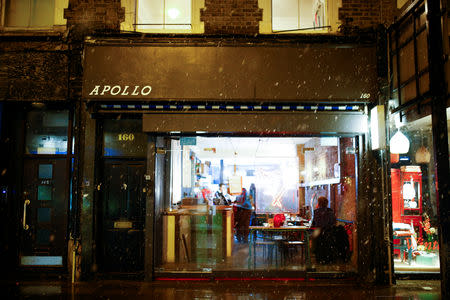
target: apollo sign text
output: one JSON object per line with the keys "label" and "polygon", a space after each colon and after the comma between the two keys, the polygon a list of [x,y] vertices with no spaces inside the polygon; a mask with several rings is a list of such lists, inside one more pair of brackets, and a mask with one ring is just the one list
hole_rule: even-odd
{"label": "apollo sign text", "polygon": [[129,86],[127,85],[123,86],[119,85],[96,85],[89,94],[89,96],[146,96],[150,94],[152,90],[152,87],[148,85],[142,86],[137,85],[133,86]]}

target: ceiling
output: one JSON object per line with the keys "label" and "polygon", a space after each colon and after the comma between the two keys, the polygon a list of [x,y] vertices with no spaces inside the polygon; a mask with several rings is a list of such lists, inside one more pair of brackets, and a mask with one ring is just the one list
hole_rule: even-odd
{"label": "ceiling", "polygon": [[244,164],[248,163],[252,164],[259,159],[265,160],[270,159],[297,157],[297,149],[296,145],[300,144],[304,144],[312,138],[308,137],[277,138],[273,137],[269,138],[247,137],[245,138],[237,137],[197,137],[197,142],[195,146],[190,147],[196,154],[199,159],[203,161],[210,161],[215,162],[223,159],[225,163],[229,163]]}

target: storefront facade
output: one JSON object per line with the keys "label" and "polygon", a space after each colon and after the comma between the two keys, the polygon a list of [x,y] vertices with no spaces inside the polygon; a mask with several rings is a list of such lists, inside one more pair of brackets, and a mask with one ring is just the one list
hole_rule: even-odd
{"label": "storefront facade", "polygon": [[[292,213],[299,214],[302,209],[314,210],[312,199],[322,194],[330,199],[332,207],[338,210],[338,222],[346,226],[352,251],[337,276],[353,277],[363,269],[366,247],[359,234],[370,228],[357,222],[368,208],[366,190],[358,187],[367,177],[365,165],[370,165],[367,154],[368,120],[367,110],[377,95],[376,47],[371,41],[338,45],[319,43],[301,44],[270,39],[212,39],[205,45],[192,38],[179,44],[173,39],[169,42],[159,39],[122,44],[119,40],[97,38],[87,42],[84,51],[83,100],[90,114],[88,123],[97,130],[85,142],[85,147],[94,147],[96,155],[87,154],[95,166],[88,181],[95,183],[92,188],[86,187],[83,201],[93,201],[80,213],[87,218],[93,215],[98,222],[92,230],[81,222],[82,236],[101,236],[101,241],[93,239],[98,252],[93,257],[87,248],[82,260],[86,269],[95,264],[102,271],[108,270],[107,262],[124,256],[130,244],[141,250],[128,257],[138,257],[139,264],[128,270],[140,272],[147,278],[160,279],[170,277],[227,277],[238,272],[238,277],[294,276],[303,277],[319,274],[330,276],[330,268],[316,267],[310,260],[292,264],[266,264],[268,257],[252,258],[250,247],[240,261],[233,258],[239,255],[234,234],[232,207],[212,211],[182,213],[178,206],[184,198],[194,196],[195,179],[189,189],[183,184],[183,196],[176,192],[175,178],[188,176],[182,167],[181,175],[174,174],[174,165],[177,158],[185,164],[190,150],[190,166],[212,164],[188,146],[207,141],[203,149],[217,149],[213,141],[222,140],[237,143],[244,137],[249,144],[254,139],[312,139],[293,146],[306,148],[298,158],[314,169],[306,151],[319,151],[322,139],[334,139],[334,147],[323,147],[324,154],[333,148],[335,160],[328,159],[326,169],[334,169],[333,174],[313,177],[312,172],[296,182],[301,195]],[[109,206],[114,201],[141,205],[148,212],[139,217],[131,215],[113,215]],[[139,180],[132,185],[128,170],[140,160]],[[116,196],[129,189],[143,192],[130,198]],[[106,237],[108,222],[112,232],[130,239],[126,242],[118,237]],[[197,232],[199,224],[216,229]],[[112,271],[126,271],[127,267],[114,266]],[[114,178],[128,181],[113,185]],[[230,187],[231,178],[220,178]],[[122,232],[139,232],[133,237]],[[182,227],[196,226],[196,232]],[[234,170],[245,167],[235,163]],[[256,212],[265,210],[256,204]],[[107,252],[112,246],[116,254]],[[256,184],[258,192],[264,187]]]}

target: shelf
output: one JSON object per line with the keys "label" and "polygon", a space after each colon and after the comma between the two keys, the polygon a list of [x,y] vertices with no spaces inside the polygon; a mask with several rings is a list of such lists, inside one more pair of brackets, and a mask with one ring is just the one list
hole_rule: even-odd
{"label": "shelf", "polygon": [[340,178],[332,178],[334,179],[329,179],[316,181],[310,182],[301,183],[300,186],[301,187],[306,187],[315,186],[324,185],[335,184],[340,183]]}

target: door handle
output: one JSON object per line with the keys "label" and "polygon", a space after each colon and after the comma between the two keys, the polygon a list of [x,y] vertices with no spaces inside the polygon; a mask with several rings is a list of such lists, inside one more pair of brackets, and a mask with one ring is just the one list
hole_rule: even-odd
{"label": "door handle", "polygon": [[23,220],[23,228],[24,230],[28,230],[30,225],[26,224],[26,219],[27,205],[31,204],[29,199],[26,199],[24,203]]}

